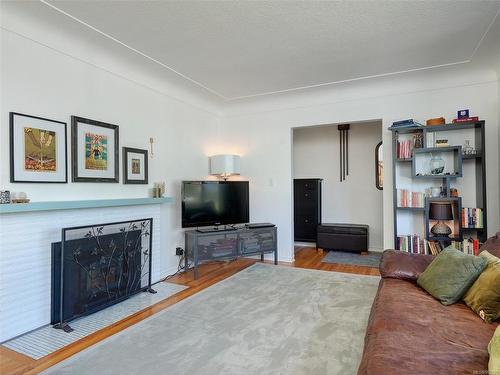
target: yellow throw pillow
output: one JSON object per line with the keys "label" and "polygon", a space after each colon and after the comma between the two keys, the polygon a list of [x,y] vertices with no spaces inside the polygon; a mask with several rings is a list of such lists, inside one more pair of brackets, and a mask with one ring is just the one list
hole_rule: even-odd
{"label": "yellow throw pillow", "polygon": [[490,375],[500,375],[500,326],[498,326],[493,336],[493,337],[488,346],[488,351],[490,355],[488,370]]}
{"label": "yellow throw pillow", "polygon": [[488,263],[486,267],[474,283],[466,293],[463,299],[466,304],[484,320],[489,323],[491,323],[500,317],[500,259],[494,256],[487,251],[483,251],[480,256],[486,259]]}
{"label": "yellow throw pillow", "polygon": [[489,264],[499,262],[500,260],[498,257],[485,250],[480,253],[479,256],[486,258]]}

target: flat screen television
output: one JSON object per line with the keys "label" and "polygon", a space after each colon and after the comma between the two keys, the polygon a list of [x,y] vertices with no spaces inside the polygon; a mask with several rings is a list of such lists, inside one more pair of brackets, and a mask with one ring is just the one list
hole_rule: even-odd
{"label": "flat screen television", "polygon": [[182,186],[182,228],[191,227],[214,226],[220,225],[249,223],[249,185],[248,181],[183,181]]}

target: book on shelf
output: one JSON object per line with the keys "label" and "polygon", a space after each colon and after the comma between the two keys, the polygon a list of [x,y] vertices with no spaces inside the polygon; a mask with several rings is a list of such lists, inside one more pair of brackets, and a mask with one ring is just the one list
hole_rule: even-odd
{"label": "book on shelf", "polygon": [[[433,255],[437,255],[446,247],[443,247],[442,243],[437,241],[428,241],[428,249],[430,254]],[[456,241],[451,241],[451,245],[455,247],[456,249],[460,249],[461,245],[461,243]]]}
{"label": "book on shelf", "polygon": [[479,117],[477,116],[474,116],[470,117],[461,118],[453,119],[452,122],[454,123],[460,123],[475,122],[479,121]]}
{"label": "book on shelf", "polygon": [[413,148],[411,140],[405,140],[403,141],[398,141],[397,146],[397,158],[402,159],[408,159],[412,157]]}
{"label": "book on shelf", "polygon": [[402,159],[408,159],[412,158],[413,154],[413,150],[416,148],[422,148],[423,144],[422,133],[412,134],[412,139],[402,140],[398,140],[396,154],[397,152],[397,158]]}
{"label": "book on shelf", "polygon": [[413,192],[406,189],[397,189],[397,207],[405,207],[424,208],[425,202],[425,193],[417,192]]}
{"label": "book on shelf", "polygon": [[476,257],[479,253],[479,249],[480,245],[478,239],[470,238],[464,238],[461,244],[460,249],[466,254],[472,255],[476,255]]}
{"label": "book on shelf", "polygon": [[419,254],[429,254],[427,249],[428,247],[427,241],[419,236],[414,234],[415,235],[407,235],[397,236],[398,242],[397,240],[398,250],[410,253]]}
{"label": "book on shelf", "polygon": [[[478,255],[479,251],[480,244],[479,240],[472,238],[464,238],[463,241],[451,241],[451,246],[452,246],[466,254],[473,255]],[[435,241],[428,241],[428,245],[429,251],[431,255],[437,255],[444,249],[443,245],[439,242]]]}
{"label": "book on shelf", "polygon": [[426,139],[426,146],[427,148],[431,148],[435,147],[437,137],[435,132],[431,132],[433,133],[428,133]]}
{"label": "book on shelf", "polygon": [[[443,246],[442,242],[434,241],[428,241],[429,254],[433,255],[437,255],[447,246]],[[461,242],[457,241],[451,241],[451,246],[455,247],[456,249],[461,250],[462,244]]]}
{"label": "book on shelf", "polygon": [[438,255],[443,249],[442,245],[438,242],[434,241],[428,241],[428,250],[431,255]]}
{"label": "book on shelf", "polygon": [[463,207],[461,215],[461,224],[462,228],[483,228],[483,210],[480,208],[473,208]]}
{"label": "book on shelf", "polygon": [[393,122],[392,126],[389,129],[389,130],[406,128],[419,127],[423,127],[424,125],[418,122],[413,119],[408,119],[404,120]]}

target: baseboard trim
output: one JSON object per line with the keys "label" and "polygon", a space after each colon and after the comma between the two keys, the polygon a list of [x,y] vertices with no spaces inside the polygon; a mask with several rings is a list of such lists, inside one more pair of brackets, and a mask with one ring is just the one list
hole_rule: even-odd
{"label": "baseboard trim", "polygon": [[316,243],[314,242],[303,242],[295,241],[294,244],[295,247],[316,247]]}
{"label": "baseboard trim", "polygon": [[[314,242],[294,242],[294,246],[297,247],[316,247],[316,243]],[[383,252],[384,250],[384,248],[383,247],[375,246],[370,246],[368,250],[368,251],[379,252]]]}

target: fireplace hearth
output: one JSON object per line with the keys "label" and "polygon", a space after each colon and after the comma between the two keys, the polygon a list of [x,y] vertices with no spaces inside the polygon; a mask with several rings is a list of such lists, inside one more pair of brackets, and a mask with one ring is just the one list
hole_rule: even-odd
{"label": "fireplace hearth", "polygon": [[54,327],[70,332],[72,328],[67,324],[73,319],[96,312],[124,300],[137,293],[144,291],[155,292],[151,287],[151,280],[152,218],[139,220],[66,228],[62,229],[62,242],[52,243],[52,288],[51,321]]}

